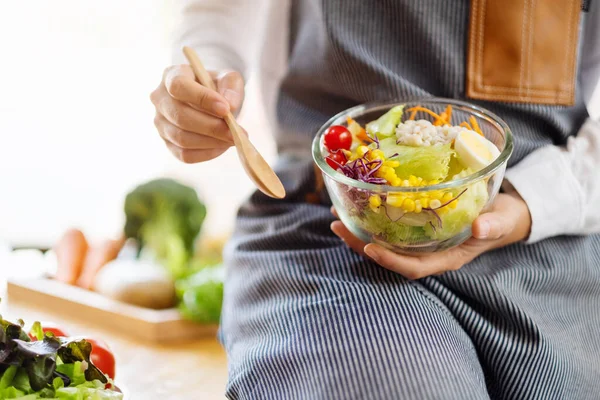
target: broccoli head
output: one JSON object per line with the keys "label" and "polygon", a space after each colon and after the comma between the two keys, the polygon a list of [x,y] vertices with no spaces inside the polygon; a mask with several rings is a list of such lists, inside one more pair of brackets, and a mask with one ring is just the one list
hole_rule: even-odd
{"label": "broccoli head", "polygon": [[164,178],[150,181],[137,187],[126,196],[124,209],[126,218],[124,232],[126,237],[136,239],[140,247],[140,251],[149,251],[159,260],[166,264],[176,278],[180,273],[194,253],[194,244],[206,215],[205,205],[200,201],[195,190],[176,181]]}

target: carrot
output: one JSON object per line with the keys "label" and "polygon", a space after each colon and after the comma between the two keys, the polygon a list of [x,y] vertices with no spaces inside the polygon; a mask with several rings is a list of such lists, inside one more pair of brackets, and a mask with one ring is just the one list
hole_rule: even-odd
{"label": "carrot", "polygon": [[465,121],[463,122],[459,125],[468,129],[473,130],[471,126],[470,126],[468,122]]}
{"label": "carrot", "polygon": [[110,261],[116,259],[124,244],[124,239],[112,240],[109,239],[92,246],[87,253],[81,274],[76,282],[76,285],[85,289],[91,289],[95,278],[99,271]]}
{"label": "carrot", "polygon": [[435,126],[441,126],[448,123],[447,120],[447,116],[446,112],[442,112],[440,115],[440,118],[436,120],[433,124]]}
{"label": "carrot", "polygon": [[450,126],[451,125],[452,107],[451,105],[448,105],[445,111],[445,112],[447,116],[447,122]]}
{"label": "carrot", "polygon": [[410,109],[413,110],[408,120],[414,120],[418,111],[418,110],[414,109],[421,106],[417,106],[417,107]]}
{"label": "carrot", "polygon": [[483,133],[480,128],[475,117],[473,116],[470,117],[471,124],[475,131],[482,136],[484,136]]}
{"label": "carrot", "polygon": [[[359,124],[354,120],[350,117],[348,116],[346,120],[347,120],[348,130],[349,128],[350,132],[354,134],[358,139],[364,141],[362,142],[370,143],[373,141],[367,134],[365,129]],[[361,130],[356,131],[356,128],[358,128]]]}
{"label": "carrot", "polygon": [[440,115],[439,115],[428,109],[424,107],[418,106],[411,108],[407,111],[421,111],[426,113],[432,116],[437,119],[441,119]]}
{"label": "carrot", "polygon": [[70,284],[74,284],[78,278],[81,272],[86,254],[89,248],[88,243],[83,233],[76,229],[68,229],[63,235],[56,245],[54,249],[57,259],[57,269],[56,280]]}

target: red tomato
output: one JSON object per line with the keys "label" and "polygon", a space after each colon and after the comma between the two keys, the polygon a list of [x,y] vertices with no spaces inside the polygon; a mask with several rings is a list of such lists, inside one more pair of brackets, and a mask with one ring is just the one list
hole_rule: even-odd
{"label": "red tomato", "polygon": [[326,162],[335,170],[339,169],[339,165],[344,165],[348,162],[345,156],[342,151],[332,152],[329,156],[326,157]]}
{"label": "red tomato", "polygon": [[87,338],[85,340],[92,344],[92,351],[90,359],[93,364],[105,374],[109,376],[113,380],[115,376],[115,359],[113,354],[105,342]]}
{"label": "red tomato", "polygon": [[[42,325],[42,329],[44,333],[49,332],[53,333],[56,336],[64,337],[68,337],[70,335],[63,328],[59,327],[54,324],[50,322],[40,324]],[[38,339],[30,333],[29,332],[29,336],[32,341],[36,341]]]}
{"label": "red tomato", "polygon": [[327,148],[331,151],[342,149],[349,150],[352,144],[352,135],[349,130],[345,127],[340,125],[335,125],[328,128],[328,129],[324,136],[324,143]]}

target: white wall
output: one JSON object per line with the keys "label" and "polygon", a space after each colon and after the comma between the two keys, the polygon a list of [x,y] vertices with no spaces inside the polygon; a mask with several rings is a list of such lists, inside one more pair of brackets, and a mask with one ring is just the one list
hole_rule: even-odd
{"label": "white wall", "polygon": [[[15,244],[51,244],[68,226],[81,226],[92,238],[116,234],[124,220],[121,210],[124,195],[135,184],[162,174],[179,177],[198,187],[209,209],[206,231],[214,234],[227,233],[231,228],[236,207],[253,190],[232,150],[219,160],[195,166],[181,164],[168,153],[153,126],[154,111],[148,96],[158,83],[169,59],[169,35],[171,24],[168,0],[109,0],[97,1],[75,0],[0,1],[0,49],[3,54],[0,65],[0,238]],[[259,148],[272,160],[274,151],[251,81],[247,105],[241,118]]]}

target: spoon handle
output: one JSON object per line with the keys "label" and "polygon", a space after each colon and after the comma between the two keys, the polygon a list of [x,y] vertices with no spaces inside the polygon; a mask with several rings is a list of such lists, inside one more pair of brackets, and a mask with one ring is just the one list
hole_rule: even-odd
{"label": "spoon handle", "polygon": [[[193,71],[200,84],[212,90],[217,91],[216,87],[212,78],[205,68],[197,54],[191,47],[184,46],[183,51]],[[223,117],[233,135],[234,141],[237,145],[240,135],[243,135],[243,131],[235,119],[231,112],[230,112]]]}

